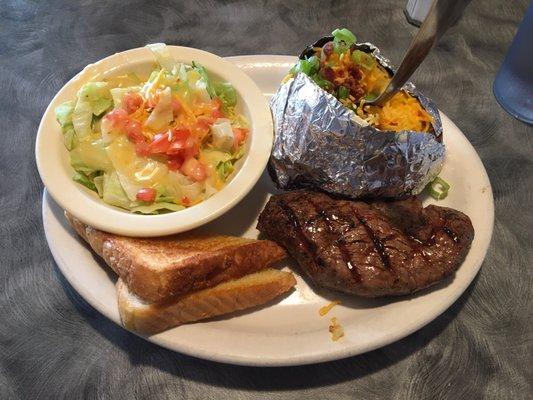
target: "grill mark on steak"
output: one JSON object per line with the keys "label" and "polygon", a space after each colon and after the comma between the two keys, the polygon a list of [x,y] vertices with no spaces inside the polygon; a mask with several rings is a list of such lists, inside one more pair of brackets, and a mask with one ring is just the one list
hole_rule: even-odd
{"label": "grill mark on steak", "polygon": [[310,254],[313,259],[317,262],[317,264],[323,267],[325,266],[325,264],[316,251],[316,246],[306,238],[304,234],[300,223],[296,215],[288,203],[283,200],[280,200],[279,205],[280,207],[286,215],[288,220],[291,222],[298,237],[301,243],[306,249]]}
{"label": "grill mark on steak", "polygon": [[[333,232],[332,222],[330,218],[326,217],[326,211],[324,205],[320,205],[315,202],[312,198],[302,196],[294,199],[292,202],[298,204],[298,202],[305,201],[309,205],[311,210],[315,215],[304,223],[305,229],[306,231],[320,234],[320,228],[314,228],[320,222],[324,223],[326,230],[331,235]],[[343,255],[341,250],[337,246],[337,250],[341,253],[341,258],[346,262],[345,256]],[[306,232],[303,232],[304,237]],[[323,263],[324,268],[326,263]],[[306,197],[303,199],[301,198]]]}
{"label": "grill mark on steak", "polygon": [[355,207],[353,207],[354,214],[363,226],[367,233],[374,246],[375,251],[380,257],[383,264],[387,269],[391,269],[391,264],[388,256],[385,252],[384,244],[383,243],[367,223],[364,217],[359,214]]}
{"label": "grill mark on steak", "polygon": [[297,261],[301,268],[316,284],[342,291],[368,297],[408,294],[433,285],[454,272],[465,258],[473,238],[474,232],[469,217],[455,210],[436,206],[422,207],[420,200],[413,198],[400,201],[384,202],[377,201],[369,203],[334,199],[323,193],[300,191],[272,196],[259,217],[258,229],[287,249]]}
{"label": "grill mark on steak", "polygon": [[443,226],[442,229],[456,244],[458,242],[458,238],[456,234],[449,228],[447,226]]}
{"label": "grill mark on steak", "polygon": [[[336,247],[341,255],[341,256],[346,268],[350,273],[355,281],[359,282],[361,281],[361,277],[358,272],[356,266],[354,266],[352,258],[347,246],[346,241],[343,235],[355,227],[355,223],[346,218],[341,218],[342,214],[338,211],[336,215],[333,210],[327,205],[318,205],[313,198],[308,198],[309,202],[313,206],[315,211],[319,210],[316,217],[313,220],[321,219],[325,222],[326,228],[330,235],[336,238],[329,244]],[[343,221],[347,223],[347,228],[343,231],[341,231],[340,226],[336,230],[333,225],[333,221]]]}
{"label": "grill mark on steak", "polygon": [[439,222],[441,223],[435,227],[434,227],[429,238],[425,241],[420,243],[427,246],[434,245],[436,240],[437,234],[442,231],[446,235],[452,240],[456,243],[458,243],[458,237],[456,233],[452,231],[449,227],[446,226],[446,221],[443,220]]}

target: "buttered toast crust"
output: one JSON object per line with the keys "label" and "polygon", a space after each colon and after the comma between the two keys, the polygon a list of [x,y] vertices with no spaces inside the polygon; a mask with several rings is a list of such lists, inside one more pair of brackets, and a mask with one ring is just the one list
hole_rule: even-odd
{"label": "buttered toast crust", "polygon": [[295,285],[296,281],[292,273],[280,271],[273,269],[268,269],[234,280],[222,283],[214,287],[187,294],[175,300],[157,304],[144,302],[129,291],[127,286],[120,278],[116,284],[119,310],[123,325],[130,330],[145,334],[154,334],[182,324],[227,314],[238,310],[242,310],[263,304],[288,291]]}
{"label": "buttered toast crust", "polygon": [[275,262],[285,258],[285,251],[272,241],[217,235],[184,234],[155,238],[132,238],[107,233],[88,226],[67,213],[65,213],[69,222],[80,236],[87,241],[94,251],[114,270],[133,293],[143,300],[150,302],[161,302],[189,292],[212,287],[229,280],[236,279],[263,269]]}

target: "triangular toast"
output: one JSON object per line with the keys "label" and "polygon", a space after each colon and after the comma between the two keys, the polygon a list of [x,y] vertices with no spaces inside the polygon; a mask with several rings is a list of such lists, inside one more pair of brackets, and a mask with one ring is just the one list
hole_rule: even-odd
{"label": "triangular toast", "polygon": [[67,219],[79,235],[89,243],[92,248],[119,276],[133,293],[143,300],[150,302],[161,302],[189,292],[215,286],[223,282],[256,272],[285,257],[285,251],[272,241],[248,239],[237,237],[188,233],[158,238],[134,238],[115,235],[98,230],[86,225],[66,212]]}
{"label": "triangular toast", "polygon": [[145,334],[154,334],[182,324],[222,315],[260,305],[269,301],[292,288],[297,283],[292,273],[271,269],[267,269],[235,280],[222,283],[214,287],[187,294],[170,301],[156,304],[144,302],[132,293],[120,278],[116,284],[119,310],[123,325],[130,330]]}

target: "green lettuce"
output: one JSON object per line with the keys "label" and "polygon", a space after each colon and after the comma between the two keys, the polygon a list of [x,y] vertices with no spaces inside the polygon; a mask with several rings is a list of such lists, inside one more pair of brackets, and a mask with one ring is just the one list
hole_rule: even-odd
{"label": "green lettuce", "polygon": [[220,162],[224,162],[230,160],[232,157],[231,153],[213,149],[204,149],[206,150],[202,150],[201,156],[204,161],[209,164],[213,165],[213,167],[216,167]]}
{"label": "green lettuce", "polygon": [[171,55],[167,47],[164,43],[156,43],[152,44],[149,44],[145,46],[151,50],[157,61],[160,66],[170,72],[175,68],[177,64],[175,60]]}
{"label": "green lettuce", "polygon": [[117,173],[114,170],[113,172],[104,174],[103,183],[103,201],[111,205],[114,205],[122,208],[129,209],[130,207],[130,202],[120,183]]}
{"label": "green lettuce", "polygon": [[97,191],[97,189],[95,185],[91,179],[86,175],[82,173],[76,171],[73,175],[73,178],[72,178],[75,182],[79,183],[93,191]]}
{"label": "green lettuce", "polygon": [[80,139],[84,139],[91,135],[92,131],[91,124],[92,126],[92,118],[93,114],[89,103],[85,101],[78,100],[75,107],[73,112],[72,119],[73,127],[78,138]]}
{"label": "green lettuce", "polygon": [[122,104],[123,100],[125,94],[129,92],[139,92],[141,88],[138,86],[130,86],[132,87],[120,88],[114,88],[110,90],[110,91],[112,98],[113,104],[113,108],[116,109],[122,108]]}
{"label": "green lettuce", "polygon": [[103,197],[103,183],[104,177],[103,175],[99,175],[95,177],[94,176],[93,183],[99,196],[102,197]]}
{"label": "green lettuce", "polygon": [[155,188],[156,190],[156,197],[155,202],[166,203],[173,203],[175,198],[175,197],[170,195],[167,190],[167,188],[162,185],[158,184],[157,184]]}
{"label": "green lettuce", "polygon": [[227,178],[234,170],[233,160],[227,160],[229,161],[221,162],[219,163],[216,168],[218,174],[222,181],[225,181]]}
{"label": "green lettuce", "polygon": [[226,108],[235,106],[237,102],[237,97],[236,92],[232,84],[228,82],[222,82],[214,85],[214,89],[215,93],[221,100]]}
{"label": "green lettuce", "polygon": [[192,64],[193,70],[197,71],[198,72],[200,76],[202,81],[205,82],[207,92],[211,98],[215,97],[216,94],[212,84],[207,73],[206,69],[201,65],[193,61]]}
{"label": "green lettuce", "polygon": [[177,72],[178,77],[180,81],[187,82],[188,80],[187,72],[187,68],[185,64],[180,64],[180,66]]}
{"label": "green lettuce", "polygon": [[67,125],[72,124],[72,115],[74,108],[75,105],[73,101],[69,101],[64,103],[55,108],[55,115],[57,120],[61,127],[63,127]]}
{"label": "green lettuce", "polygon": [[102,139],[98,139],[90,142],[86,141],[80,142],[74,149],[70,151],[70,156],[71,166],[77,171],[89,175],[98,171],[108,171],[112,169],[112,165],[107,155]]}
{"label": "green lettuce", "polygon": [[89,82],[81,87],[77,94],[77,101],[72,114],[72,123],[76,134],[81,141],[92,133],[92,129],[93,115],[98,116],[102,115],[105,111],[111,107],[112,103],[112,99],[107,82]]}
{"label": "green lettuce", "polygon": [[156,131],[160,130],[168,126],[173,119],[171,89],[167,86],[160,94],[159,100],[151,113],[145,123],[146,126]]}
{"label": "green lettuce", "polygon": [[135,213],[150,214],[158,214],[159,212],[172,211],[179,211],[184,209],[186,207],[174,203],[166,202],[155,202],[148,205],[142,205],[131,207],[131,211]]}
{"label": "green lettuce", "polygon": [[146,96],[147,98],[148,93],[152,92],[159,83],[160,80],[164,72],[163,70],[157,69],[153,71],[152,71],[148,79],[143,86],[141,92],[145,98]]}
{"label": "green lettuce", "polygon": [[102,114],[111,107],[112,103],[112,99],[110,91],[107,82],[89,82],[82,86],[77,95],[79,101],[87,102],[91,110],[94,115],[98,116]]}
{"label": "green lettuce", "polygon": [[77,142],[77,137],[73,125],[72,121],[72,117],[75,105],[73,101],[69,101],[62,104],[55,108],[55,112],[56,118],[61,127],[62,132],[64,140],[64,144],[66,148],[70,151],[76,146]]}

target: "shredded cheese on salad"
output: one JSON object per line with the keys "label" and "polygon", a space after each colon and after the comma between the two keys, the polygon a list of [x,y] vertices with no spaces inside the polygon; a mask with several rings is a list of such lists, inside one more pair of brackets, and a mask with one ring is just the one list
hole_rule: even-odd
{"label": "shredded cheese on salad", "polygon": [[144,78],[132,73],[87,83],[80,88],[75,99],[56,107],[56,117],[61,127],[65,146],[69,151],[75,181],[98,193],[104,202],[136,213],[149,214],[181,210],[203,201],[221,189],[232,177],[238,160],[243,156],[249,131],[247,119],[236,111],[237,95],[231,83],[213,80],[204,67],[194,62],[190,65],[176,62],[164,44],[148,45],[158,63],[149,76]]}

